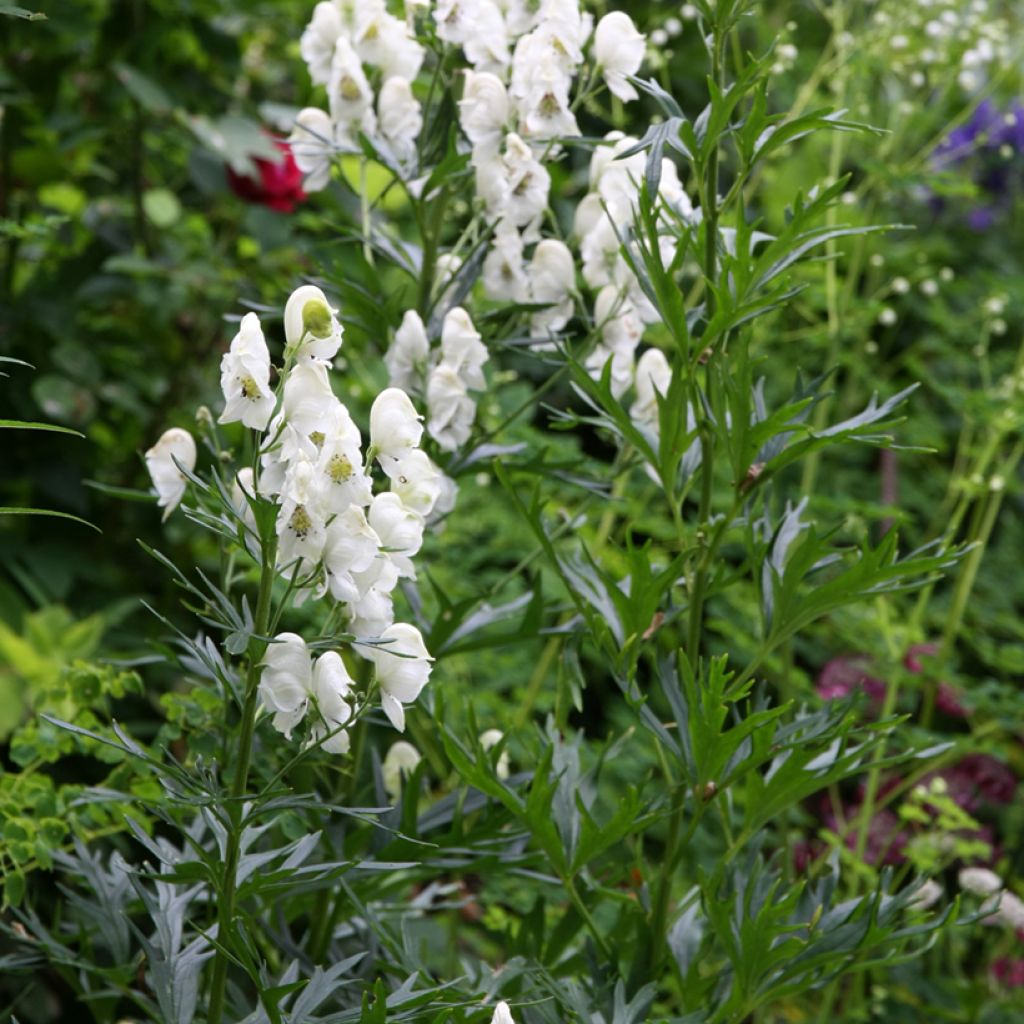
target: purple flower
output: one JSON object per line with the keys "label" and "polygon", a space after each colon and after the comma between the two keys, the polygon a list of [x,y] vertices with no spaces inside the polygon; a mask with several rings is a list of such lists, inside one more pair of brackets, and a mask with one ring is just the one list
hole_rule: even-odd
{"label": "purple flower", "polygon": [[885,682],[869,675],[867,670],[871,660],[864,656],[854,655],[844,655],[833,658],[822,667],[816,682],[816,691],[822,699],[828,701],[845,698],[858,689],[866,693],[873,708],[877,713],[884,699],[887,687]]}

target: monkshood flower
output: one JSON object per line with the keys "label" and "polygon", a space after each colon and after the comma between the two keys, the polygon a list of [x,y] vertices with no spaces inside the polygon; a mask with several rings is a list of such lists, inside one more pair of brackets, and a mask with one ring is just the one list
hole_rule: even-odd
{"label": "monkshood flower", "polygon": [[400,795],[404,781],[415,769],[422,759],[421,755],[413,745],[401,739],[390,746],[385,756],[382,766],[382,776],[385,790],[391,800],[396,801]]}
{"label": "monkshood flower", "polygon": [[415,310],[409,310],[404,314],[403,319],[385,356],[385,364],[388,370],[390,385],[406,392],[421,390],[431,349],[422,319]]}
{"label": "monkshood flower", "polygon": [[410,624],[396,623],[381,632],[381,645],[373,648],[371,656],[375,666],[377,681],[380,689],[382,707],[391,724],[400,732],[404,732],[405,722],[404,705],[415,701],[430,678],[432,659],[425,646],[420,631]]}
{"label": "monkshood flower", "polygon": [[191,434],[182,428],[171,428],[163,433],[154,446],[145,453],[145,462],[158,498],[158,506],[164,509],[163,520],[167,518],[179,504],[186,490],[187,478],[182,469],[190,473],[195,469],[197,454],[195,442]]}
{"label": "monkshood flower", "polygon": [[426,399],[428,414],[427,431],[443,450],[456,451],[469,439],[476,411],[476,402],[468,395],[465,382],[461,379],[457,371],[443,361],[431,371],[427,382]]}
{"label": "monkshood flower", "polygon": [[515,1022],[507,1002],[501,1001],[496,1006],[490,1024],[515,1024]]}
{"label": "monkshood flower", "polygon": [[303,185],[307,192],[319,191],[325,188],[329,181],[334,154],[338,149],[334,141],[334,127],[327,113],[317,108],[309,107],[301,110],[296,117],[294,126],[288,140],[295,163],[304,176]]}
{"label": "monkshood flower", "polygon": [[330,306],[322,290],[312,285],[304,285],[295,290],[289,298],[285,306],[284,319],[286,342],[286,355],[290,355],[299,360],[317,359],[326,361],[334,357],[342,343],[343,329],[336,317],[337,311]]}
{"label": "monkshood flower", "polygon": [[290,739],[292,729],[301,722],[307,711],[313,676],[313,666],[309,650],[303,639],[295,633],[285,632],[277,635],[267,648],[262,664],[263,668],[259,685],[259,693],[264,709],[273,714],[273,724],[276,729]]}
{"label": "monkshood flower", "polygon": [[474,146],[488,147],[496,151],[504,135],[509,116],[509,101],[505,85],[495,74],[466,70],[464,80],[463,96],[458,103],[460,124],[467,137]]}
{"label": "monkshood flower", "polygon": [[635,75],[642,63],[646,48],[646,41],[629,16],[622,11],[613,11],[602,18],[597,24],[594,41],[594,55],[610,91],[621,100],[628,101],[637,98],[637,91],[625,78],[629,75]]}
{"label": "monkshood flower", "polygon": [[259,319],[255,313],[248,313],[243,317],[239,329],[221,363],[221,386],[225,401],[225,407],[218,421],[222,424],[241,421],[245,426],[259,430],[266,429],[277,401],[269,383],[270,371],[270,357]]}
{"label": "monkshood flower", "polygon": [[338,652],[329,651],[321,655],[313,664],[311,692],[321,720],[314,724],[310,732],[310,742],[320,744],[327,753],[346,754],[350,747],[350,737],[343,727],[352,717],[352,709],[348,700],[353,686],[353,682]]}
{"label": "monkshood flower", "polygon": [[663,352],[656,348],[651,348],[644,352],[637,363],[635,384],[636,396],[630,411],[630,417],[634,424],[648,439],[656,451],[659,437],[659,417],[658,396],[664,397],[667,393],[672,379],[671,369]]}
{"label": "monkshood flower", "polygon": [[381,461],[386,473],[393,479],[393,475],[387,466],[418,446],[423,432],[420,416],[406,393],[398,388],[389,388],[379,394],[371,407],[370,420],[370,435],[371,447]]}
{"label": "monkshood flower", "polygon": [[486,384],[482,368],[489,358],[489,354],[468,313],[462,307],[455,307],[448,312],[443,321],[441,339],[441,363],[458,375],[468,389],[483,390]]}
{"label": "monkshood flower", "polygon": [[381,134],[401,163],[408,163],[415,157],[417,140],[423,123],[420,102],[413,96],[410,81],[394,75],[385,81],[378,96],[377,115]]}

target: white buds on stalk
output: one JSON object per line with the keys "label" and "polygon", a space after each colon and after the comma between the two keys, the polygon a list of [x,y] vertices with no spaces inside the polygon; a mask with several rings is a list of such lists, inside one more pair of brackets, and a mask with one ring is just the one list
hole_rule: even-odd
{"label": "white buds on stalk", "polygon": [[145,453],[145,462],[158,498],[158,506],[165,509],[163,519],[167,518],[180,502],[187,487],[187,478],[182,469],[190,473],[195,469],[197,454],[195,442],[191,434],[182,428],[171,428],[163,433],[154,446]]}

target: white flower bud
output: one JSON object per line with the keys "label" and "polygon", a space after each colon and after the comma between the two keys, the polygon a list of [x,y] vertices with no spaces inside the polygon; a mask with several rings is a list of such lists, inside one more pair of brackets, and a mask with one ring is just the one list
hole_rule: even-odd
{"label": "white flower bud", "polygon": [[427,383],[426,400],[428,413],[427,430],[443,450],[455,451],[469,440],[476,411],[476,403],[467,394],[466,385],[455,370],[443,361],[431,373]]}
{"label": "white flower bud", "polygon": [[324,189],[329,182],[333,157],[336,150],[333,125],[327,113],[319,108],[307,107],[299,112],[288,140],[295,163],[304,175],[303,187],[306,192],[315,192]]}
{"label": "white flower bud", "polygon": [[405,314],[384,359],[389,375],[389,385],[407,392],[421,389],[429,356],[429,343],[423,322],[416,310],[409,309]]}
{"label": "white flower bud", "polygon": [[989,869],[972,867],[963,869],[959,872],[958,879],[960,887],[964,890],[976,895],[991,895],[1000,891],[1003,887],[1003,882],[1001,878]]}
{"label": "white flower bud", "polygon": [[468,313],[461,307],[455,307],[446,314],[443,322],[441,338],[442,363],[456,373],[467,387],[474,390],[484,390],[487,385],[481,368],[489,360],[489,354]]}
{"label": "white flower bud", "polygon": [[515,1022],[507,1002],[501,1000],[497,1005],[492,1016],[490,1024],[515,1024]]}
{"label": "white flower bud", "polygon": [[420,103],[413,95],[409,81],[396,75],[387,79],[381,88],[377,102],[379,129],[401,162],[410,162],[416,156],[416,141],[420,133],[423,121]]}
{"label": "white flower bud", "polygon": [[509,117],[509,103],[505,86],[497,76],[488,72],[469,71],[465,72],[465,81],[462,98],[458,103],[460,125],[473,146],[486,145],[498,146]]}
{"label": "white flower bud", "polygon": [[[479,742],[484,751],[488,751],[503,740],[504,735],[499,729],[490,729],[480,735]],[[498,778],[502,780],[507,779],[510,773],[510,762],[507,750],[503,750],[499,755],[495,770]]]}
{"label": "white flower bud", "polygon": [[158,506],[165,509],[163,519],[167,518],[180,502],[186,490],[187,479],[180,467],[191,473],[194,469],[197,456],[195,441],[189,432],[181,428],[171,428],[163,433],[154,446],[145,453],[145,462],[158,497]]}

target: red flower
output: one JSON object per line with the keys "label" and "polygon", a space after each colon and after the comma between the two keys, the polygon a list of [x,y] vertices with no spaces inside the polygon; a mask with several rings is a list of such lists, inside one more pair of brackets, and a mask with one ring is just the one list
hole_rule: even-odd
{"label": "red flower", "polygon": [[259,172],[259,180],[252,176],[238,174],[229,167],[227,171],[229,182],[236,195],[249,202],[259,203],[279,212],[292,212],[296,204],[304,200],[306,195],[301,186],[303,176],[294,159],[289,144],[275,138],[275,145],[283,154],[282,159],[276,163],[260,158],[253,160]]}

